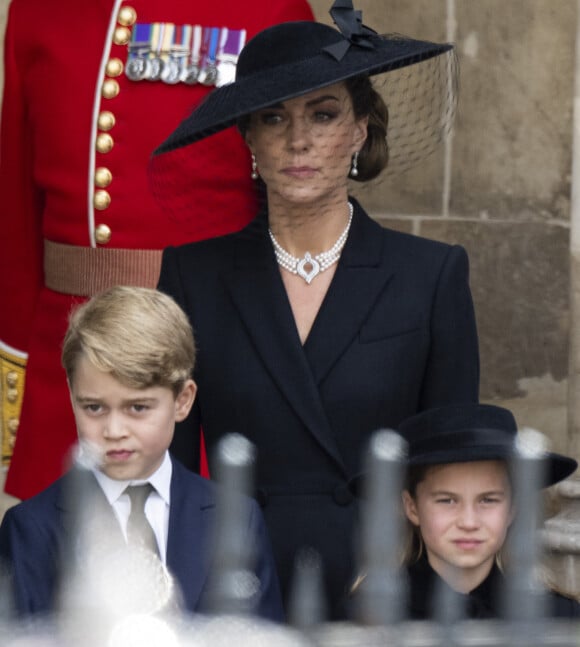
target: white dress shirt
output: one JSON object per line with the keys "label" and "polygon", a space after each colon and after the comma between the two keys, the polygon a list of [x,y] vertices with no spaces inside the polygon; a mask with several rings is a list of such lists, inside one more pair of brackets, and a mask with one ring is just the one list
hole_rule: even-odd
{"label": "white dress shirt", "polygon": [[167,540],[169,520],[170,500],[170,488],[172,472],[172,463],[167,451],[161,465],[147,480],[136,480],[124,481],[111,479],[99,470],[93,470],[96,479],[102,489],[118,520],[126,541],[127,539],[127,524],[131,506],[129,496],[123,492],[129,486],[150,483],[154,489],[147,499],[145,506],[145,514],[154,531],[162,561],[166,563]]}

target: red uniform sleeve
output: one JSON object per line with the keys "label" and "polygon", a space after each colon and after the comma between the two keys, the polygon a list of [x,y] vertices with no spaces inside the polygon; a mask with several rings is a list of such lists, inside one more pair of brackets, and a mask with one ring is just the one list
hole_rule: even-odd
{"label": "red uniform sleeve", "polygon": [[285,0],[282,2],[271,2],[270,5],[272,8],[271,24],[275,24],[295,20],[313,20],[314,16],[311,8],[309,4],[306,0]]}
{"label": "red uniform sleeve", "polygon": [[42,283],[42,249],[41,214],[43,198],[35,186],[32,174],[32,146],[31,125],[28,120],[26,100],[19,67],[22,63],[18,48],[18,36],[27,26],[21,23],[18,9],[19,3],[15,0],[10,7],[5,40],[4,62],[5,74],[0,133],[0,194],[2,198],[2,207],[0,211],[0,292],[2,315],[0,319],[0,341],[17,350],[26,351],[32,317],[38,293]]}

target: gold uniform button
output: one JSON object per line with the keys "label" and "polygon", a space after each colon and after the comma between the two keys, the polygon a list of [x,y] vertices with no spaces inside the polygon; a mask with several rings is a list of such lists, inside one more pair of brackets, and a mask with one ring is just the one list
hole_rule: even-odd
{"label": "gold uniform button", "polygon": [[111,151],[114,145],[114,141],[111,135],[107,133],[101,133],[97,136],[96,143],[96,150],[100,153],[107,153]]}
{"label": "gold uniform button", "polygon": [[13,435],[15,434],[18,428],[19,424],[19,419],[15,417],[12,417],[8,419],[8,428],[9,432]]}
{"label": "gold uniform button", "polygon": [[123,72],[124,68],[123,62],[118,58],[112,58],[107,62],[106,69],[106,75],[110,77],[116,77],[120,76]]}
{"label": "gold uniform button", "polygon": [[18,399],[18,390],[14,388],[8,388],[6,392],[6,397],[8,402],[11,403],[15,403]]}
{"label": "gold uniform button", "polygon": [[6,382],[7,386],[11,388],[15,388],[17,384],[18,380],[18,374],[14,371],[8,371],[6,375]]}
{"label": "gold uniform button", "polygon": [[109,111],[101,111],[98,117],[98,128],[103,131],[107,131],[111,130],[114,126],[116,121],[115,117],[113,113]]}
{"label": "gold uniform button", "polygon": [[95,239],[98,244],[107,244],[111,239],[111,230],[106,224],[101,224],[96,227],[95,232]]}
{"label": "gold uniform button", "polygon": [[[111,196],[106,190],[100,189],[95,192],[93,199],[93,204],[96,210],[104,210],[108,208],[111,202]],[[97,228],[97,237],[98,235],[99,228]],[[110,229],[109,231],[109,239],[110,237]],[[108,242],[108,238],[107,240],[104,242]],[[101,243],[102,241],[97,240]]]}
{"label": "gold uniform button", "polygon": [[101,188],[109,186],[112,181],[112,173],[108,168],[104,167],[98,167],[95,171],[95,185]]}
{"label": "gold uniform button", "polygon": [[104,99],[110,99],[114,98],[118,95],[120,91],[120,87],[118,81],[111,79],[106,79],[103,83],[101,92]]}
{"label": "gold uniform button", "polygon": [[124,26],[120,26],[115,29],[113,37],[113,42],[118,45],[124,45],[128,44],[131,36],[131,32],[129,28]]}
{"label": "gold uniform button", "polygon": [[124,6],[119,10],[118,17],[118,22],[122,25],[128,27],[133,25],[136,21],[137,15],[136,11],[133,7],[129,6]]}

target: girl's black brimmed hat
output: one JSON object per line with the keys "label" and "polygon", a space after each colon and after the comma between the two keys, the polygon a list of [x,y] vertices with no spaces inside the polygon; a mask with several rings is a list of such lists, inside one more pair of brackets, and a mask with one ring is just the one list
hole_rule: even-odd
{"label": "girl's black brimmed hat", "polygon": [[[399,426],[398,431],[408,444],[408,454],[407,465],[418,466],[487,460],[509,460],[513,458],[517,433],[517,425],[513,415],[509,410],[494,405],[478,404],[465,404],[461,405],[449,405],[422,412],[406,420]],[[550,486],[570,476],[577,467],[577,462],[572,458],[551,452],[545,452],[544,457],[546,461],[546,480],[541,487]]]}
{"label": "girl's black brimmed hat", "polygon": [[[489,460],[500,460],[509,462],[514,459],[518,429],[514,416],[509,410],[498,406],[483,404],[458,404],[438,407],[417,414],[403,421],[398,427],[397,431],[407,444],[407,456],[405,463],[407,468]],[[551,452],[544,452],[542,457],[545,461],[544,480],[539,487],[548,487],[562,481],[573,473],[578,465],[577,461],[569,457]],[[357,496],[363,496],[366,473],[361,472],[350,480],[349,489]]]}
{"label": "girl's black brimmed hat", "polygon": [[[405,118],[399,129],[399,134],[388,135],[391,160],[396,159],[397,142],[415,138],[433,110],[433,96],[424,89],[425,84],[437,85],[436,91],[445,97],[441,103],[446,116],[434,115],[433,120],[439,130],[447,130],[452,120],[456,101],[457,68],[452,45],[418,40],[398,35],[380,35],[362,24],[361,12],[353,9],[351,0],[336,0],[330,12],[340,31],[322,23],[301,21],[284,23],[265,29],[248,42],[240,54],[234,82],[216,89],[199,105],[155,151],[155,156],[189,145],[235,124],[244,117],[258,110],[362,74],[371,75],[413,67],[446,54],[451,54],[442,64],[438,63],[440,81],[433,80],[431,72],[424,76],[412,74],[405,82],[404,92],[395,82],[396,99],[388,93],[385,99],[390,112],[390,128],[394,110]],[[413,124],[408,119],[409,113],[415,113]],[[417,102],[417,95],[424,95],[424,100]],[[420,149],[420,144],[414,143],[412,149]],[[404,157],[415,154],[407,150]],[[422,134],[421,143],[427,138]]]}

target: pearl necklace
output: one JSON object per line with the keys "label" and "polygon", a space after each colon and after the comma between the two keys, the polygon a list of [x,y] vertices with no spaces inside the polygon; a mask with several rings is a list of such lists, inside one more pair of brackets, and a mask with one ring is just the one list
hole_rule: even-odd
{"label": "pearl necklace", "polygon": [[[308,252],[301,258],[292,255],[280,246],[270,228],[268,232],[273,245],[277,263],[292,274],[296,274],[305,280],[306,284],[310,284],[317,275],[330,267],[338,261],[343,248],[346,242],[353,216],[353,206],[349,201],[349,219],[346,227],[335,243],[329,250],[313,256]],[[306,266],[310,267],[309,271]]]}

